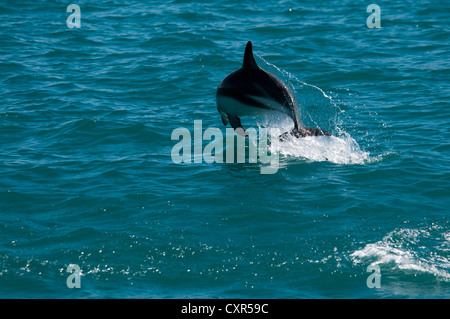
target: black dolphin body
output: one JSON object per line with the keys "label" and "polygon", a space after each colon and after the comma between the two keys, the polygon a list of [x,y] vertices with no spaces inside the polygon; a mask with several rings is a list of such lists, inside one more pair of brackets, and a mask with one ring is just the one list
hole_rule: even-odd
{"label": "black dolphin body", "polygon": [[295,127],[292,131],[284,133],[279,137],[282,139],[286,138],[289,134],[297,137],[326,135],[331,136],[329,132],[319,129],[302,126],[299,121],[294,100],[289,90],[285,84],[276,77],[260,68],[255,61],[252,50],[252,44],[250,40],[246,46],[242,67],[228,75],[220,84],[217,90],[216,97],[217,107],[222,119],[224,125],[230,123],[236,133],[245,136],[249,134],[242,127],[239,116],[254,115],[266,111],[277,111],[286,114],[293,119]]}

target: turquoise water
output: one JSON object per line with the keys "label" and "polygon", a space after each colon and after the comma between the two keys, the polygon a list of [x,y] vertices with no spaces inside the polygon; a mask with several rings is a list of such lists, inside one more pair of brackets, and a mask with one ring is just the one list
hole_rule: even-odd
{"label": "turquoise water", "polygon": [[[0,3],[0,103],[0,298],[450,298],[450,237],[449,208],[450,170],[449,1],[377,1],[381,9],[381,28],[367,28],[367,3],[346,0],[323,3],[315,1],[246,2],[230,1],[120,1],[78,1],[82,13],[80,28],[67,28],[67,1],[4,1]],[[194,163],[175,163],[170,154],[177,141],[170,138],[175,128],[185,128],[194,133],[194,120],[202,121],[203,129],[218,128],[228,136],[216,109],[215,94],[221,79],[241,66],[245,45],[251,39],[258,65],[282,78],[293,90],[303,124],[332,131],[333,137],[312,137],[271,145],[273,153],[279,155],[279,169],[273,174],[261,174],[262,163]],[[262,119],[242,118],[244,127],[260,128],[269,125],[283,130],[293,125],[287,119],[276,116]],[[68,265],[79,265],[81,288],[67,288]],[[378,287],[368,288],[369,275],[381,275]],[[378,268],[378,273],[367,272],[368,266]]]}

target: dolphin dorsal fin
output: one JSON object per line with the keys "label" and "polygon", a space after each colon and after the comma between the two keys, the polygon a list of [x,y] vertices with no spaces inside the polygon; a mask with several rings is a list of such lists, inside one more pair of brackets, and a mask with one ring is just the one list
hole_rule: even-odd
{"label": "dolphin dorsal fin", "polygon": [[247,43],[244,56],[243,65],[244,68],[259,68],[254,58],[252,48],[252,43],[251,41],[247,41],[249,42]]}

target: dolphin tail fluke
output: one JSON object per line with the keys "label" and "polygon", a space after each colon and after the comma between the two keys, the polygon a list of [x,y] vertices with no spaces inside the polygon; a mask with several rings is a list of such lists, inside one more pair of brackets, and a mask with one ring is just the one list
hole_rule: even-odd
{"label": "dolphin tail fluke", "polygon": [[332,135],[328,131],[315,128],[303,127],[298,127],[300,128],[295,128],[291,131],[290,132],[286,132],[278,137],[282,141],[286,140],[289,136],[293,136],[297,138],[309,136],[323,136],[323,135],[327,136],[331,136]]}
{"label": "dolphin tail fluke", "polygon": [[239,118],[235,115],[228,115],[228,118],[231,125],[236,133],[244,137],[249,135],[242,126]]}

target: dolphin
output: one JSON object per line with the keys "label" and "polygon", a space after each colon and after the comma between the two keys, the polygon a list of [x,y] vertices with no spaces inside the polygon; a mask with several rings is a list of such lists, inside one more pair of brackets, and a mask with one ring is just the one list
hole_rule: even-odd
{"label": "dolphin", "polygon": [[298,117],[295,103],[292,95],[288,88],[283,82],[273,75],[260,68],[254,59],[252,47],[252,42],[248,41],[245,50],[243,64],[241,68],[233,72],[223,79],[217,89],[216,98],[217,108],[222,119],[224,125],[230,123],[236,133],[242,136],[249,135],[241,125],[240,116],[255,115],[259,114],[265,111],[275,111],[283,113],[293,119],[295,127],[292,131],[284,133],[280,137],[281,141],[285,139],[290,135],[297,137],[314,136],[323,135],[332,136],[329,132],[319,129],[306,127],[301,124]]}

